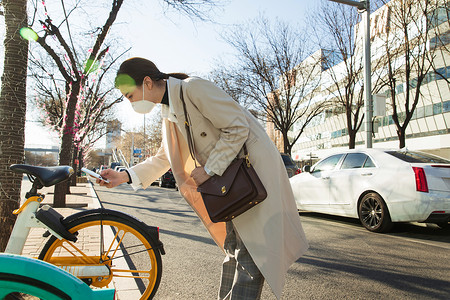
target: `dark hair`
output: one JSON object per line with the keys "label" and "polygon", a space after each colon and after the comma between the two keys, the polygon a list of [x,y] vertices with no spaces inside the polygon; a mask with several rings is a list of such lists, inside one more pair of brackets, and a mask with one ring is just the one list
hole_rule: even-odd
{"label": "dark hair", "polygon": [[167,79],[170,77],[174,77],[180,79],[185,79],[189,77],[187,74],[181,73],[171,73],[167,74],[159,71],[159,70],[153,62],[144,58],[137,57],[133,57],[124,61],[120,66],[116,76],[115,83],[117,89],[121,83],[122,85],[122,80],[118,80],[121,76],[118,75],[127,75],[133,79],[136,86],[140,86],[146,76],[149,76],[152,80],[157,81],[163,79]]}

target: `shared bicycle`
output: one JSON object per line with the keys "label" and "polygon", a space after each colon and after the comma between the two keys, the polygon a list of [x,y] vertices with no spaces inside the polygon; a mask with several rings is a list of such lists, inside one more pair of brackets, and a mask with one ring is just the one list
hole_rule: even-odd
{"label": "shared bicycle", "polygon": [[[117,211],[103,208],[86,210],[64,217],[49,205],[40,205],[45,197],[37,190],[68,180],[73,173],[73,169],[69,166],[43,167],[22,164],[9,166],[13,172],[26,174],[32,183],[32,189],[26,193],[26,201],[13,213],[18,216],[4,254],[0,254],[0,299],[13,292],[27,293],[45,299],[92,299],[110,299],[111,287],[119,285],[136,287],[137,295],[132,299],[150,299],[155,295],[161,279],[162,269],[161,255],[165,254],[163,245],[159,238],[159,228],[147,225],[133,216]],[[46,228],[44,236],[48,239],[36,260],[21,256],[24,247],[31,228]],[[28,271],[32,269],[41,271],[34,275]],[[85,287],[92,287],[87,290],[79,287],[80,282]],[[13,268],[20,262],[24,268]],[[47,280],[48,276],[58,280]],[[60,297],[66,294],[69,298]]]}

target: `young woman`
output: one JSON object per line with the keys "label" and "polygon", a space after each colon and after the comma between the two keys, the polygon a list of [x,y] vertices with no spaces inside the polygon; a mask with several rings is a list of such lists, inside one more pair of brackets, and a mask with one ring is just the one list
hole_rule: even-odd
{"label": "young woman", "polygon": [[[218,299],[259,299],[265,278],[276,296],[280,298],[288,267],[306,252],[308,245],[300,221],[287,174],[279,152],[257,120],[226,93],[209,81],[179,73],[167,74],[160,72],[153,62],[143,58],[131,58],[122,63],[116,76],[116,86],[129,101],[137,113],[148,113],[157,104],[161,104],[163,119],[161,148],[156,155],[124,172],[106,170],[101,173],[102,177],[106,178],[111,182],[96,181],[100,184],[111,188],[126,182],[131,183],[134,188],[145,188],[171,168],[179,187],[180,193],[197,214],[217,244],[226,254],[222,269],[222,276]],[[268,196],[264,201],[229,222],[219,223],[211,223],[200,195],[197,191],[197,186],[216,174],[221,176],[233,159],[240,153],[245,142],[250,160],[267,191]],[[180,94],[183,93],[187,111],[190,121],[192,138],[194,142],[195,157],[200,165],[196,168],[190,154],[184,123],[186,121]]]}

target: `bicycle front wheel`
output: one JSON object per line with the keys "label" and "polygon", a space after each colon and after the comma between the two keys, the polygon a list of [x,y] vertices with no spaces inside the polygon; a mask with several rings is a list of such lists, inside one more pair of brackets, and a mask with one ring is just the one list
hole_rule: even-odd
{"label": "bicycle front wheel", "polygon": [[[156,292],[161,279],[162,265],[160,249],[161,245],[159,241],[152,236],[148,226],[128,215],[112,210],[98,209],[100,210],[87,211],[64,219],[68,231],[77,234],[78,239],[76,243],[65,240],[59,240],[53,236],[49,240],[44,247],[39,258],[62,268],[78,277],[90,285],[101,288],[114,286],[119,292],[123,289],[127,289],[127,299],[151,299]],[[79,276],[74,270],[81,266],[100,266],[105,264],[110,270],[109,276]]]}

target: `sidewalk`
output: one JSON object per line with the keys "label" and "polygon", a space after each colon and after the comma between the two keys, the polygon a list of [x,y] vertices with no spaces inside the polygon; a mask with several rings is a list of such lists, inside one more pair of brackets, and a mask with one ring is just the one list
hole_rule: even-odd
{"label": "sidewalk", "polygon": [[[87,183],[77,183],[77,186],[73,186],[70,188],[71,194],[66,195],[66,208],[56,208],[57,211],[65,217],[80,211],[90,209],[100,208],[101,206],[92,184],[88,181]],[[26,243],[22,255],[30,257],[38,257],[47,240],[43,235],[46,230],[42,228],[31,228],[29,236]],[[116,299],[139,299],[136,296],[137,287],[129,284],[125,284],[121,281],[113,279],[114,288],[116,289]],[[44,201],[41,204],[53,204],[53,197],[54,187],[45,187],[38,192],[45,195]],[[22,182],[22,200],[26,192],[31,188],[31,184],[25,176]],[[100,238],[98,234],[92,233],[96,236],[89,236],[88,241],[94,241],[90,246],[97,248],[93,251],[98,251],[98,242]],[[112,229],[108,227],[105,230],[105,236],[112,233]],[[111,231],[111,233],[107,232],[106,231]]]}

